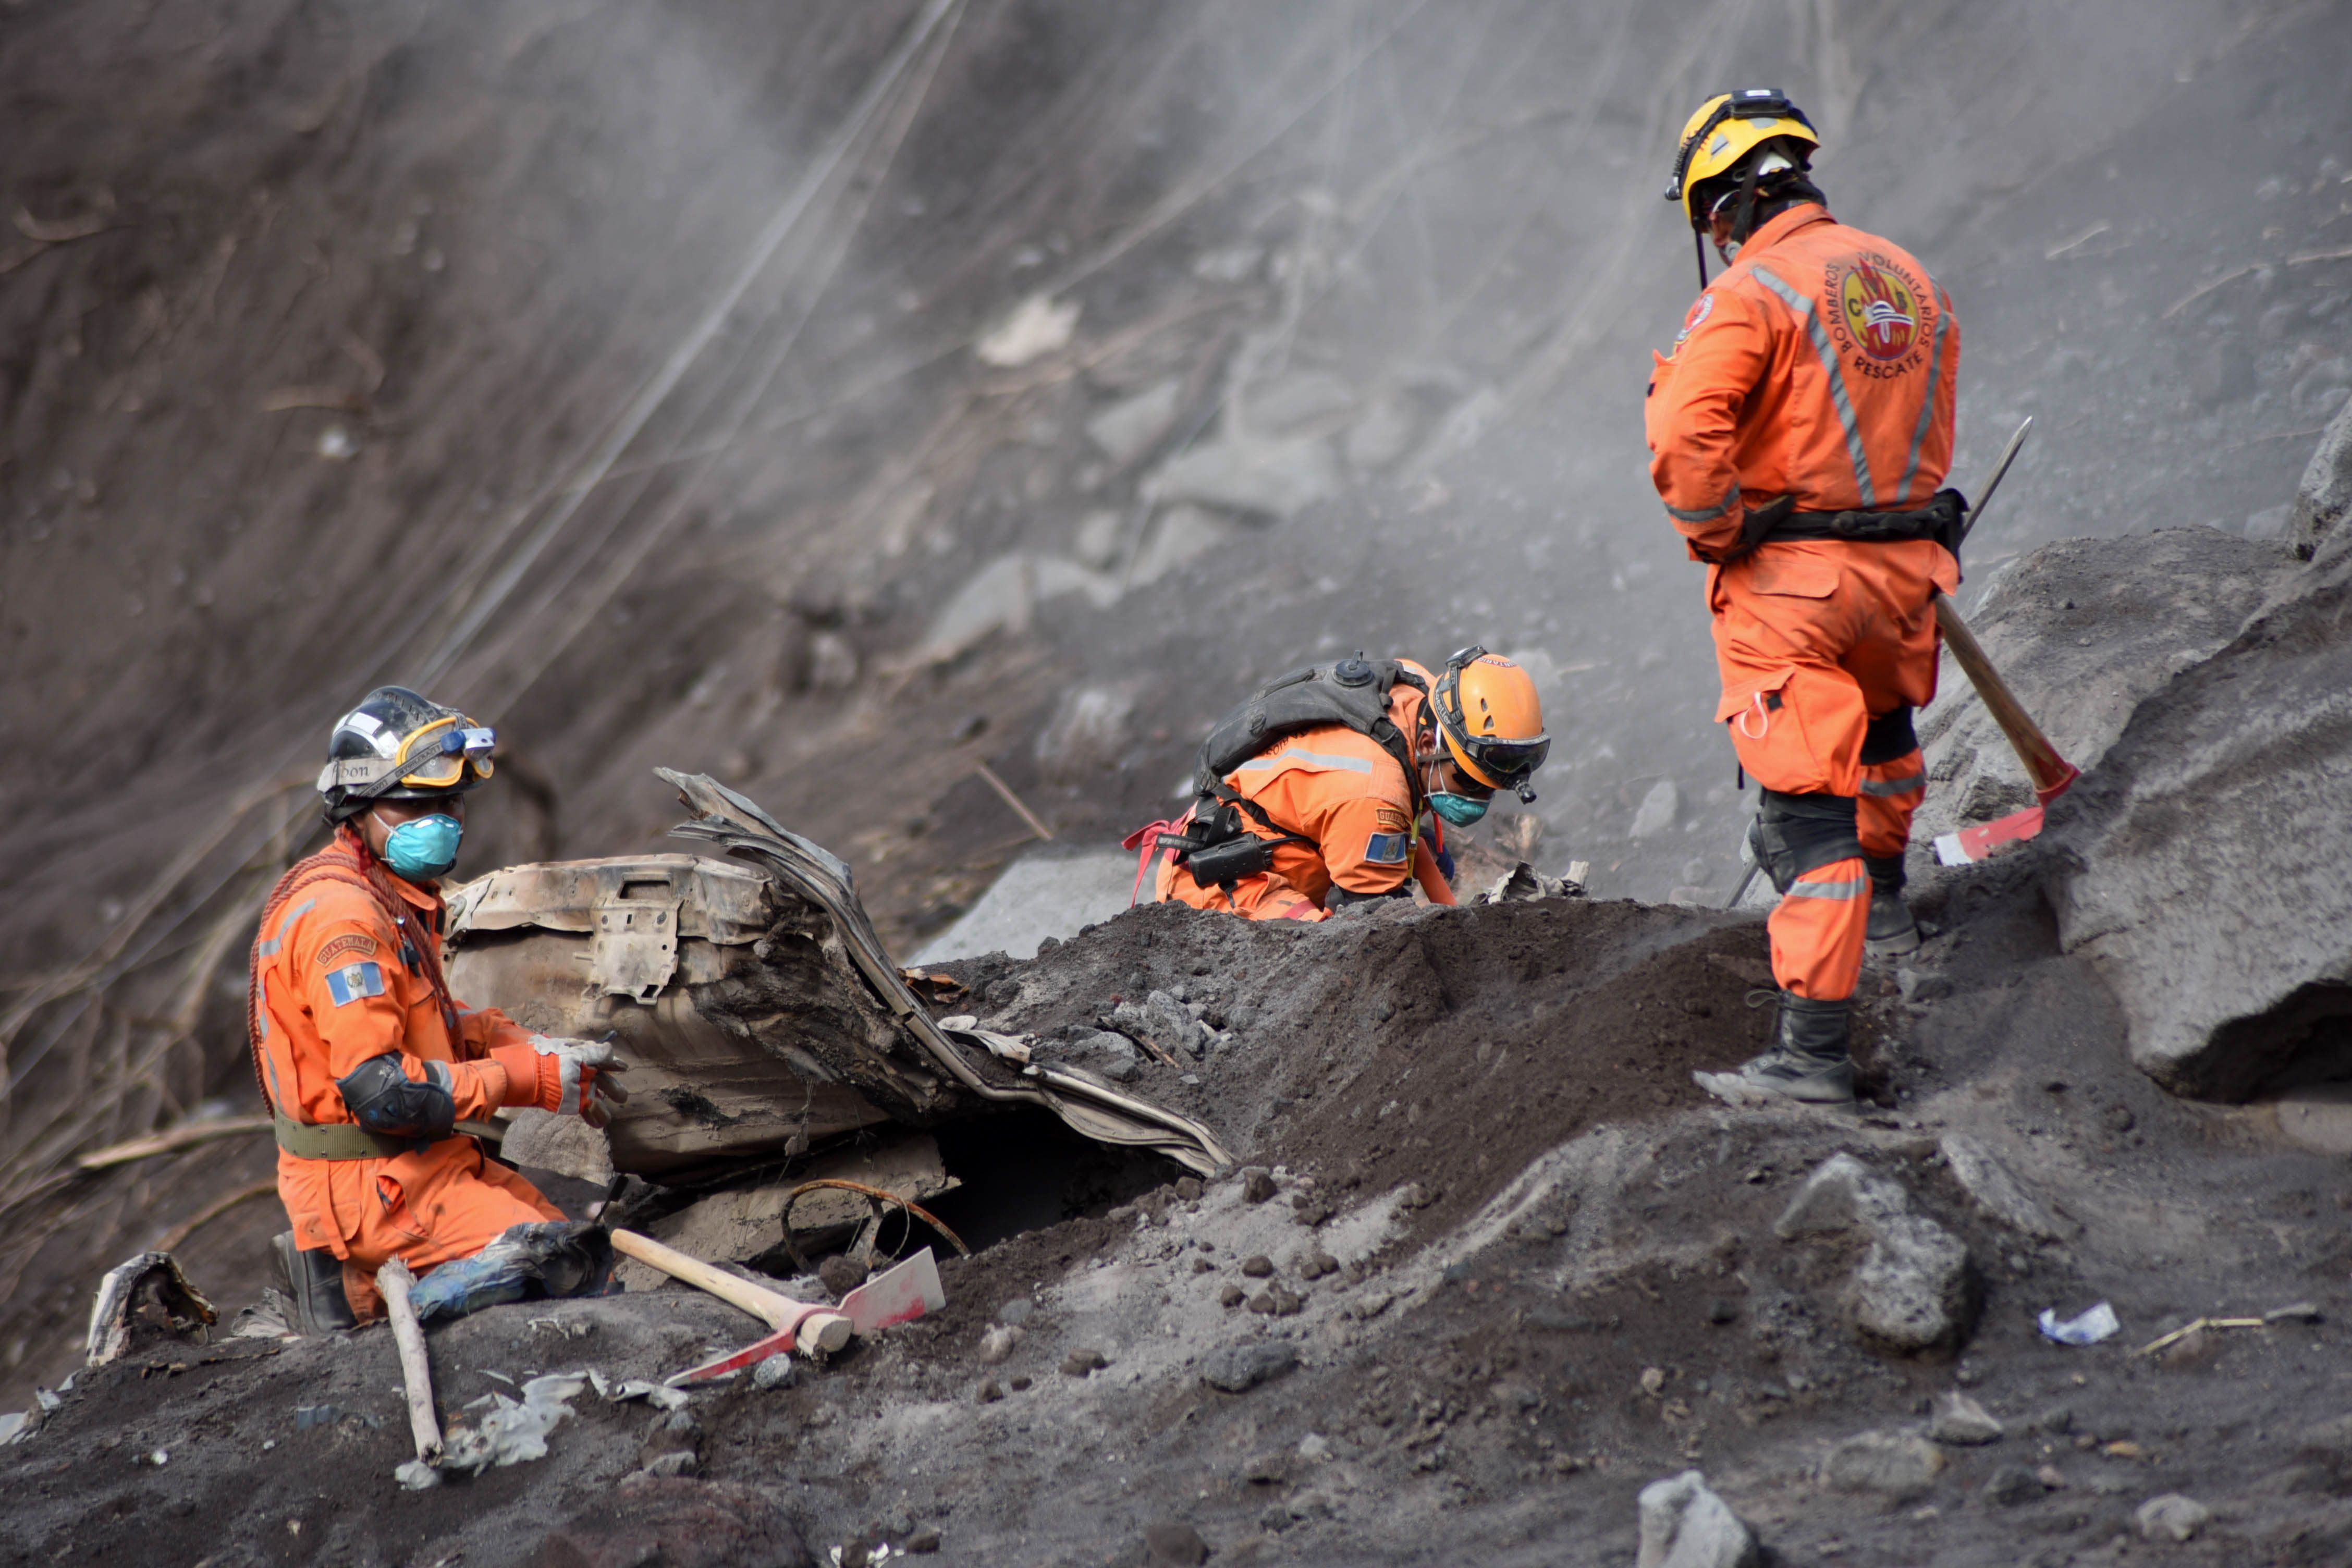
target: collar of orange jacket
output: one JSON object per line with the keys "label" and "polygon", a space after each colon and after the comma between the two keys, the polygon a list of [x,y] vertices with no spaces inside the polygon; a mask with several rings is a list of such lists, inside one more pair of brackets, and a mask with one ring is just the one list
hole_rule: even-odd
{"label": "collar of orange jacket", "polygon": [[1741,248],[1738,260],[1748,261],[1760,256],[1770,247],[1803,227],[1814,223],[1834,221],[1824,204],[1807,201],[1777,215],[1759,228]]}

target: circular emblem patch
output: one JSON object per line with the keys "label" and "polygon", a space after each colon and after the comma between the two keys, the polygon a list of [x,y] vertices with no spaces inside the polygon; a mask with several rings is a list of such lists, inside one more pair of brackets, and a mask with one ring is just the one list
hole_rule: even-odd
{"label": "circular emblem patch", "polygon": [[1883,257],[1860,257],[1845,268],[1837,293],[1843,324],[1853,343],[1871,359],[1883,363],[1898,360],[1908,354],[1919,339],[1921,313],[1918,288],[1906,275]]}
{"label": "circular emblem patch", "polygon": [[1713,305],[1712,290],[1702,294],[1687,312],[1685,323],[1674,341],[1677,347],[1689,337],[1692,332],[1707,320],[1711,313]]}

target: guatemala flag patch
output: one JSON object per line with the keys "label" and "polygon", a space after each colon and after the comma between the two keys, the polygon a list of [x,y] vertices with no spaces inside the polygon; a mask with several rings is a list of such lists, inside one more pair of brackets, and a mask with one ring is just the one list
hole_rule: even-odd
{"label": "guatemala flag patch", "polygon": [[382,995],[385,991],[380,965],[373,961],[354,963],[329,973],[326,981],[335,1005],[340,1008],[356,1000]]}
{"label": "guatemala flag patch", "polygon": [[1376,833],[1370,837],[1364,858],[1369,864],[1393,865],[1405,862],[1409,852],[1409,836],[1402,833]]}

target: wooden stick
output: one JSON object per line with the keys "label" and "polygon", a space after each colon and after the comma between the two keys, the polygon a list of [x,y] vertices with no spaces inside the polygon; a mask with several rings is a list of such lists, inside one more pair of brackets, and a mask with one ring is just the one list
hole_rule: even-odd
{"label": "wooden stick", "polygon": [[702,1289],[761,1320],[775,1331],[793,1330],[799,1345],[832,1353],[845,1345],[852,1328],[848,1319],[815,1303],[803,1302],[765,1289],[635,1232],[617,1228],[611,1233],[614,1249]]}
{"label": "wooden stick", "polygon": [[379,1268],[375,1282],[387,1308],[404,1375],[411,1428],[417,1460],[428,1466],[437,1463],[442,1451],[442,1436],[433,1401],[429,1363],[422,1330],[409,1297],[414,1278],[404,1259],[394,1258]]}
{"label": "wooden stick", "polygon": [[983,760],[976,763],[978,773],[994,791],[1029,826],[1038,839],[1051,841],[1055,835],[1045,825],[994,772]]}
{"label": "wooden stick", "polygon": [[75,1167],[81,1172],[93,1172],[176,1152],[215,1140],[271,1130],[273,1123],[267,1116],[212,1120],[187,1124],[160,1132],[112,1144],[76,1158]]}
{"label": "wooden stick", "polygon": [[2015,751],[2044,805],[2079,775],[2077,770],[2062,757],[2017,700],[1948,597],[1937,593],[1933,603],[1945,643]]}

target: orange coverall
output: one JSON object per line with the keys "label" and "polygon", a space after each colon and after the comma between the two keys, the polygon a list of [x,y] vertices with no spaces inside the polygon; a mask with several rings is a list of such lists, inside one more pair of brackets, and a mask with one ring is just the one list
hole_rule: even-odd
{"label": "orange coverall", "polygon": [[[1380,895],[1394,891],[1414,872],[1413,793],[1395,757],[1376,742],[1345,726],[1328,726],[1287,735],[1225,776],[1226,785],[1264,810],[1278,829],[1301,835],[1313,845],[1277,844],[1272,871],[1237,880],[1230,899],[1218,885],[1202,886],[1163,850],[1154,883],[1156,900],[1176,900],[1197,908],[1227,910],[1255,920],[1322,920],[1328,916],[1323,903],[1334,885],[1357,894]],[[1423,696],[1402,680],[1391,690],[1389,716],[1405,736],[1416,735]],[[1260,838],[1278,837],[1244,815],[1245,825]]]}
{"label": "orange coverall", "polygon": [[[352,829],[344,826],[327,848],[290,868],[265,912],[255,952],[252,1009],[257,1064],[270,1104],[286,1117],[308,1124],[355,1124],[335,1083],[371,1058],[396,1050],[411,1081],[426,1081],[429,1063],[445,1064],[457,1120],[487,1119],[499,1106],[555,1105],[561,1068],[533,1050],[530,1033],[495,1009],[443,1011],[418,944],[437,952],[445,910],[437,891],[419,889],[374,862]],[[566,1217],[517,1173],[487,1158],[473,1138],[458,1134],[389,1159],[303,1159],[280,1147],[278,1186],[300,1249],[330,1248],[342,1261],[346,1294],[362,1321],[376,1314],[375,1270],[396,1255],[420,1274],[441,1262],[471,1256],[511,1226]]]}
{"label": "orange coverall", "polygon": [[[1948,297],[1913,257],[1885,240],[1835,222],[1821,205],[1802,204],[1762,225],[1728,268],[1695,301],[1670,355],[1654,356],[1645,421],[1654,485],[1695,558],[1708,563],[1707,594],[1723,690],[1716,720],[1727,722],[1740,763],[1767,789],[1857,797],[1858,837],[1867,856],[1900,856],[1927,781],[1919,751],[1865,766],[1859,760],[1870,719],[1929,701],[1936,689],[1937,643],[1931,597],[1958,587],[1958,562],[1937,542],[1778,541],[1737,555],[1748,507],[1791,496],[1796,512],[1912,510],[1927,503],[1951,463],[1959,331]],[[1870,887],[1862,860],[1847,858],[1804,873],[1770,918],[1775,977],[1793,994],[1823,1001],[1849,997],[1859,977]]]}

